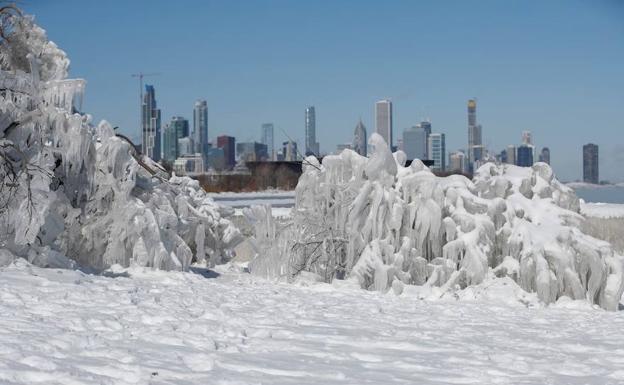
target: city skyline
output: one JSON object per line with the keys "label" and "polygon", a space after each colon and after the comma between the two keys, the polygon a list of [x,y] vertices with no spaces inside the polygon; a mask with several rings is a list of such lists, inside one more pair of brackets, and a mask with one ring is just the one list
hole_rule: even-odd
{"label": "city skyline", "polygon": [[[364,125],[374,130],[374,101],[387,98],[393,101],[394,138],[400,138],[403,130],[429,117],[437,131],[446,133],[447,153],[466,147],[465,102],[472,97],[479,99],[478,121],[483,127],[483,144],[492,151],[500,151],[510,144],[518,144],[518,132],[532,130],[536,147],[549,146],[555,171],[562,180],[582,179],[582,145],[589,142],[600,145],[601,176],[614,181],[624,180],[624,144],[617,140],[623,125],[619,109],[624,103],[624,79],[616,64],[622,62],[624,6],[616,2],[530,2],[507,5],[488,1],[473,4],[453,3],[453,7],[430,3],[395,3],[380,12],[372,2],[321,3],[313,9],[282,2],[259,2],[250,4],[196,3],[170,9],[165,2],[151,2],[148,10],[139,2],[125,5],[125,14],[112,13],[110,4],[97,4],[76,24],[69,15],[53,11],[57,6],[76,7],[76,2],[62,0],[52,5],[45,2],[24,5],[26,12],[35,13],[52,38],[72,56],[71,76],[83,77],[88,81],[83,109],[93,114],[96,122],[104,118],[137,139],[136,82],[129,75],[140,70],[162,74],[149,80],[157,88],[163,123],[178,114],[190,118],[193,100],[201,98],[208,100],[210,140],[223,133],[248,141],[257,140],[258,126],[264,122],[275,122],[276,144],[287,140],[282,130],[303,146],[302,109],[311,104],[316,107],[316,133],[323,152],[331,152],[338,144],[352,141],[353,128],[361,115]],[[188,60],[163,54],[169,41],[176,43],[176,49],[188,53]],[[377,58],[369,48],[384,43],[388,54]],[[382,12],[381,25],[373,31],[364,27],[378,16]],[[164,14],[171,24],[165,32],[158,29]],[[95,44],[86,47],[81,36],[87,33]],[[412,27],[416,15],[422,28],[415,32]],[[106,57],[117,57],[116,62],[101,66]],[[252,7],[253,20],[240,10]],[[285,21],[277,27],[265,27],[275,20]],[[321,19],[326,29],[313,28]],[[193,5],[197,8],[191,15],[186,10]],[[179,27],[179,20],[184,20],[186,28]],[[145,20],[137,22],[139,12]]]}

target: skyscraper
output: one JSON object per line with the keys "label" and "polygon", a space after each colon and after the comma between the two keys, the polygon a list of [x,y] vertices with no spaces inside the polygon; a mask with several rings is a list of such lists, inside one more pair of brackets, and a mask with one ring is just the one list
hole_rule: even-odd
{"label": "skyscraper", "polygon": [[319,154],[319,144],[316,140],[316,131],[315,106],[309,106],[305,111],[305,156],[312,154],[318,156]]}
{"label": "skyscraper", "polygon": [[409,160],[419,159],[423,160],[428,159],[427,155],[428,149],[428,138],[430,133],[420,125],[409,127],[403,131],[403,150],[406,154]]}
{"label": "skyscraper", "polygon": [[455,172],[459,172],[464,173],[466,170],[466,157],[463,151],[456,151],[449,154],[449,171]]}
{"label": "skyscraper", "polygon": [[224,155],[224,167],[227,169],[233,168],[236,164],[235,159],[235,138],[227,135],[217,136],[217,147],[223,149]]}
{"label": "skyscraper", "polygon": [[474,167],[474,163],[480,160],[483,156],[482,137],[482,130],[481,125],[477,124],[476,109],[476,100],[470,99],[467,106],[468,116],[468,154],[470,171],[472,171]]}
{"label": "skyscraper", "polygon": [[354,132],[354,138],[352,147],[354,151],[363,156],[367,156],[367,132],[365,127],[360,118],[360,120],[356,126]]}
{"label": "skyscraper", "polygon": [[264,123],[261,127],[261,143],[267,145],[268,156],[271,161],[275,160],[274,137],[274,125],[271,123]]}
{"label": "skyscraper", "polygon": [[375,107],[375,120],[376,124],[375,129],[376,132],[381,135],[391,149],[393,144],[393,127],[392,104],[391,100],[381,100],[376,102]]}
{"label": "skyscraper", "polygon": [[590,143],[583,146],[583,182],[597,184],[599,183],[599,147],[594,144]]}
{"label": "skyscraper", "polygon": [[550,151],[548,147],[543,147],[545,148],[542,148],[539,158],[539,161],[542,162],[549,164],[550,164]]}
{"label": "skyscraper", "polygon": [[209,145],[208,144],[208,113],[207,102],[204,100],[197,100],[194,105],[193,128],[192,138],[194,143],[195,152],[201,154],[206,157]]}
{"label": "skyscraper", "polygon": [[430,169],[438,171],[444,171],[446,167],[445,137],[445,134],[441,133],[430,133],[428,140],[428,152],[431,158],[434,162]]}
{"label": "skyscraper", "polygon": [[155,161],[159,161],[161,157],[161,111],[157,107],[155,96],[155,88],[151,85],[145,85],[146,91],[143,97],[142,112],[142,153]]}
{"label": "skyscraper", "polygon": [[182,117],[176,116],[178,117],[173,117],[170,123],[166,125],[163,134],[163,158],[169,161],[173,161],[180,156],[180,153],[178,140],[189,136],[189,122]]}
{"label": "skyscraper", "polygon": [[297,159],[297,143],[293,141],[289,140],[283,143],[282,155],[283,154],[284,161],[296,161]]}
{"label": "skyscraper", "polygon": [[517,156],[516,163],[518,166],[527,167],[531,167],[534,162],[533,153],[534,149],[532,145],[527,144],[523,144],[518,147],[516,152]]}
{"label": "skyscraper", "polygon": [[507,152],[507,163],[509,164],[516,165],[517,163],[516,151],[516,146],[512,145],[509,145],[508,144],[506,154]]}

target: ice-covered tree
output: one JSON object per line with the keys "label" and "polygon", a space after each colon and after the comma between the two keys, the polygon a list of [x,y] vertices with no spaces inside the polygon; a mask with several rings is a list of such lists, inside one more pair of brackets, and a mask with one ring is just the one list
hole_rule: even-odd
{"label": "ice-covered tree", "polygon": [[124,265],[136,264],[158,268],[185,270],[193,260],[216,263],[228,258],[240,235],[225,217],[228,213],[213,203],[196,182],[187,178],[169,177],[153,162],[140,154],[105,121],[93,126],[89,115],[80,113],[80,103],[86,82],[80,79],[67,79],[69,60],[63,51],[47,38],[45,31],[35,24],[33,17],[23,16],[15,7],[4,7],[0,13],[0,180],[0,247],[40,265],[70,265],[75,262],[85,266],[104,268],[116,263]]}
{"label": "ice-covered tree", "polygon": [[[418,160],[404,168],[405,156],[401,151],[393,155],[380,136],[373,134],[369,143],[373,150],[369,159],[349,150],[325,157],[320,167],[305,167],[296,190],[296,203],[292,224],[274,236],[268,249],[250,264],[251,271],[279,273],[291,279],[301,271],[310,271],[318,274],[327,281],[344,276],[359,283],[362,288],[380,290],[403,284],[438,286],[447,291],[481,283],[489,274],[512,277],[524,290],[537,293],[542,302],[550,303],[562,296],[590,301],[606,309],[616,309],[624,287],[623,258],[615,253],[610,245],[583,233],[580,229],[579,201],[572,190],[558,182],[548,164],[538,163],[529,168],[489,163],[480,168],[472,181],[462,176],[437,177]],[[318,165],[318,161],[310,156],[306,162]]]}

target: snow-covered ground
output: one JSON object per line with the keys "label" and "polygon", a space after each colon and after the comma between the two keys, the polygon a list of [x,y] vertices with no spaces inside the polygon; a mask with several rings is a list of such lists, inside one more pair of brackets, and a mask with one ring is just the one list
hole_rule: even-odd
{"label": "snow-covered ground", "polygon": [[581,201],[581,213],[586,216],[590,217],[603,218],[624,218],[624,204],[606,203],[589,203]]}
{"label": "snow-covered ground", "polygon": [[87,275],[77,271],[36,268],[21,260],[0,270],[0,384],[436,384],[620,384],[624,382],[624,349],[620,337],[624,328],[624,312],[606,312],[583,303],[561,302],[549,307],[535,306],[534,295],[520,301],[510,299],[511,281],[497,280],[493,288],[485,284],[460,293],[461,299],[421,300],[408,290],[400,296],[345,287],[338,289],[327,284],[278,284],[223,267],[216,273],[199,269],[189,273],[140,270],[120,270],[108,277]]}

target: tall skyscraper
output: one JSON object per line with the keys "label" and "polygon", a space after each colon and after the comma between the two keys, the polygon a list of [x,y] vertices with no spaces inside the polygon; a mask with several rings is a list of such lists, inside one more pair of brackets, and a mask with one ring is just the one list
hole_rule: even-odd
{"label": "tall skyscraper", "polygon": [[381,100],[376,102],[375,107],[375,120],[376,124],[375,129],[376,132],[381,135],[391,149],[393,145],[393,121],[392,102],[389,100]]}
{"label": "tall skyscraper", "polygon": [[[181,117],[177,116],[172,118],[171,122],[167,124],[163,132],[163,158],[169,161],[172,161],[179,157],[180,153],[178,140],[189,136],[189,121]],[[191,139],[188,140],[192,143]]]}
{"label": "tall skyscraper", "polygon": [[161,111],[157,107],[155,95],[155,88],[151,85],[145,85],[146,91],[143,96],[142,113],[142,153],[155,161],[159,161],[161,158]]}
{"label": "tall skyscraper", "polygon": [[235,160],[235,138],[227,135],[217,136],[217,147],[223,149],[224,155],[224,166],[226,169],[230,169],[234,167],[236,163]]}
{"label": "tall skyscraper", "polygon": [[268,156],[271,161],[275,160],[274,136],[274,125],[271,123],[264,123],[261,127],[261,143],[267,145]]}
{"label": "tall skyscraper", "polygon": [[481,125],[477,124],[476,109],[476,100],[470,99],[467,106],[468,118],[468,154],[470,171],[474,170],[474,163],[481,160],[483,156],[482,137],[482,129]]}
{"label": "tall skyscraper", "polygon": [[533,146],[528,144],[523,144],[518,147],[516,152],[517,156],[516,163],[518,166],[527,167],[531,167],[534,162],[533,154],[534,150]]}
{"label": "tall skyscraper", "polygon": [[550,151],[548,147],[543,147],[545,148],[542,148],[539,158],[540,162],[544,162],[545,163],[550,164]]}
{"label": "tall skyscraper", "polygon": [[163,159],[167,161],[172,162],[177,158],[178,150],[177,136],[174,126],[173,128],[170,124],[166,124],[163,130]]}
{"label": "tall skyscraper", "polygon": [[305,156],[312,154],[318,156],[319,154],[319,144],[316,140],[316,127],[315,106],[309,106],[305,111]]}
{"label": "tall skyscraper", "polygon": [[441,133],[430,133],[428,140],[428,152],[431,158],[434,162],[430,169],[438,171],[444,171],[446,168],[446,162],[445,139],[445,134]]}
{"label": "tall skyscraper", "polygon": [[409,160],[418,159],[431,159],[428,150],[428,139],[431,132],[431,122],[427,121],[422,121],[422,122],[404,131],[403,138],[403,147]]}
{"label": "tall skyscraper", "polygon": [[409,160],[419,159],[423,160],[428,158],[427,154],[428,150],[428,138],[431,131],[427,132],[427,129],[423,128],[421,124],[410,128],[405,129],[403,133],[403,150],[406,154]]}
{"label": "tall skyscraper", "polygon": [[583,146],[583,181],[587,183],[598,184],[599,182],[599,147],[594,144],[590,143]]}
{"label": "tall skyscraper", "polygon": [[202,154],[205,158],[207,154],[209,146],[208,141],[208,111],[207,102],[204,100],[197,100],[194,105],[193,128],[192,136],[196,153]]}
{"label": "tall skyscraper", "polygon": [[354,132],[354,138],[352,147],[354,151],[363,156],[367,156],[367,132],[365,127],[360,118],[360,120],[356,126]]}
{"label": "tall skyscraper", "polygon": [[509,145],[508,144],[506,154],[507,152],[507,163],[509,164],[516,165],[517,163],[517,158],[516,153],[517,151],[516,146],[512,145]]}
{"label": "tall skyscraper", "polygon": [[531,131],[526,130],[522,132],[522,143],[528,145],[533,145],[532,136],[532,135]]}

